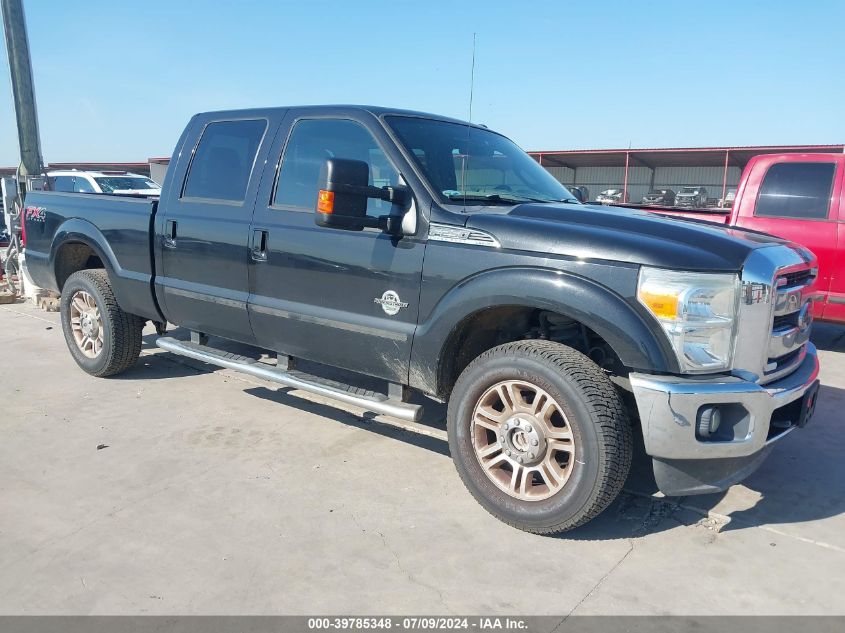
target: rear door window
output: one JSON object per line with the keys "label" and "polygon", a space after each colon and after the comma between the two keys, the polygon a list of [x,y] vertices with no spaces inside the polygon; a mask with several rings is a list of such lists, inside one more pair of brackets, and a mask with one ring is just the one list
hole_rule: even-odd
{"label": "rear door window", "polygon": [[64,192],[74,192],[74,178],[71,176],[56,176],[48,178],[48,181],[53,191]]}
{"label": "rear door window", "polygon": [[774,217],[804,219],[826,219],[828,215],[836,164],[829,162],[815,163],[805,162],[774,163],[768,170],[759,191],[755,215],[763,217]]}
{"label": "rear door window", "polygon": [[238,202],[243,202],[257,151],[267,126],[266,119],[254,119],[252,120],[221,121],[208,124],[204,130],[189,169],[184,187],[182,196],[186,198],[197,198]]}

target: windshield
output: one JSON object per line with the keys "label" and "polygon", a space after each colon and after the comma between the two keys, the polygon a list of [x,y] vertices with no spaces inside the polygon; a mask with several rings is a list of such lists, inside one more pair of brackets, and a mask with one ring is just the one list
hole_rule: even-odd
{"label": "windshield", "polygon": [[117,190],[135,190],[160,189],[159,185],[150,179],[143,177],[121,176],[119,177],[96,177],[95,180],[104,193],[112,193]]}
{"label": "windshield", "polygon": [[561,201],[578,203],[577,199],[541,166],[507,138],[490,131],[466,125],[416,117],[388,116],[387,122],[415,161],[430,185],[444,202],[458,202],[466,205],[495,203],[512,204],[529,201],[548,202]]}
{"label": "windshield", "polygon": [[680,193],[687,194],[692,194],[696,195],[699,193],[699,189],[694,187],[682,187],[680,191]]}

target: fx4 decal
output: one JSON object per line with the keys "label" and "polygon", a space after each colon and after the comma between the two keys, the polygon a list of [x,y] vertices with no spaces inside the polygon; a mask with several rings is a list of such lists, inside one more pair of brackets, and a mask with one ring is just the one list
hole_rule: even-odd
{"label": "fx4 decal", "polygon": [[33,222],[45,222],[46,218],[46,208],[42,207],[28,206],[24,208],[24,216],[26,220]]}

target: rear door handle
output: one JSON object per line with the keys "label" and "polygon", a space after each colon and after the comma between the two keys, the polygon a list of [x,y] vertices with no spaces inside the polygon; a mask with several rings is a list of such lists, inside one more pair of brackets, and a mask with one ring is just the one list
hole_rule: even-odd
{"label": "rear door handle", "polygon": [[268,231],[259,229],[255,229],[252,233],[250,248],[250,254],[252,261],[261,262],[267,261],[268,257],[267,246],[268,248]]}
{"label": "rear door handle", "polygon": [[165,233],[163,241],[164,246],[170,248],[176,248],[177,226],[177,222],[174,220],[166,220]]}

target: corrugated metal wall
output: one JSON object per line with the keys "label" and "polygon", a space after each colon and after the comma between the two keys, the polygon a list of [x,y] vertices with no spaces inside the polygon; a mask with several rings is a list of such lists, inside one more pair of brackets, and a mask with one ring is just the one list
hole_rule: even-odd
{"label": "corrugated metal wall", "polygon": [[[655,171],[655,188],[666,187],[676,191],[682,186],[692,186],[696,185],[703,186],[707,189],[709,198],[721,198],[724,173],[724,169],[720,167],[657,167]],[[740,179],[741,171],[739,167],[729,166],[727,176],[727,187],[736,187]]]}
{"label": "corrugated metal wall", "polygon": [[[722,167],[659,167],[655,168],[652,181],[652,171],[649,167],[631,165],[628,171],[628,191],[630,201],[636,203],[652,188],[668,188],[677,192],[680,187],[689,185],[694,186],[704,186],[708,191],[708,197],[717,198],[721,197],[724,171]],[[583,167],[576,170],[566,167],[545,167],[557,180],[565,185],[574,185],[585,186],[589,189],[590,199],[594,199],[603,189],[622,188],[624,181],[624,167]],[[732,166],[728,168],[727,187],[737,186],[741,173],[741,168]]]}

